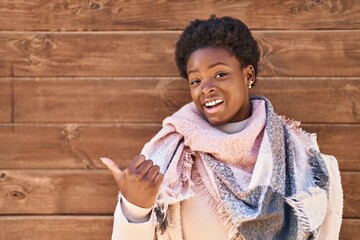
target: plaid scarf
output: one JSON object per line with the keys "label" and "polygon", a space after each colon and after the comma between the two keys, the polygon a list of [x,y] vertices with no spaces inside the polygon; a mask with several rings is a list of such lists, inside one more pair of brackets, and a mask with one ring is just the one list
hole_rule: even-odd
{"label": "plaid scarf", "polygon": [[291,121],[277,115],[274,111],[270,101],[263,97],[251,97],[252,114],[246,126],[242,131],[232,134],[225,133],[211,125],[197,109],[194,103],[187,104],[174,114],[163,121],[163,127],[153,139],[144,146],[142,153],[147,159],[152,159],[158,165],[165,176],[156,203],[156,209],[157,233],[158,239],[182,239],[179,210],[180,202],[194,196],[202,196],[211,210],[216,213],[228,231],[230,239],[311,239],[316,237],[326,214],[328,198],[328,173],[316,142],[316,136],[305,132],[299,128],[299,122]]}

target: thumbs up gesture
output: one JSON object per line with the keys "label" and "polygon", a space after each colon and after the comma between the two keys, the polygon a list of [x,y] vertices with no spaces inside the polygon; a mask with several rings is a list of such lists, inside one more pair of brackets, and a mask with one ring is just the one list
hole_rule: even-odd
{"label": "thumbs up gesture", "polygon": [[108,158],[101,158],[102,161],[106,166],[114,178],[118,186],[121,193],[128,201],[137,206],[144,208],[150,208],[154,205],[159,189],[164,177],[162,173],[159,172],[160,168],[156,165],[154,165],[152,160],[146,160],[143,155],[138,155],[132,160],[124,171],[121,171],[115,162]]}

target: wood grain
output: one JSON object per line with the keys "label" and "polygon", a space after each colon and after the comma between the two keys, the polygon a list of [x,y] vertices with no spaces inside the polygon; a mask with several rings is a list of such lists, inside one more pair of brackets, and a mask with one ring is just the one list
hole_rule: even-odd
{"label": "wood grain", "polygon": [[341,174],[341,178],[344,194],[344,216],[346,217],[359,218],[360,216],[360,200],[359,202],[360,194],[360,182],[359,184],[360,176],[360,172],[344,172]]}
{"label": "wood grain", "polygon": [[178,79],[130,79],[94,79],[89,78],[85,79],[42,79],[34,80],[30,79],[20,80],[16,80],[14,84],[15,100],[15,123],[38,122],[49,123],[70,122],[74,123],[79,122],[110,122],[114,123],[123,122],[154,122],[158,123],[177,110],[186,103],[190,101],[190,97],[188,90],[187,83]]}
{"label": "wood grain", "polygon": [[360,219],[343,219],[343,220],[340,233],[340,240],[357,240],[359,237]]}
{"label": "wood grain", "polygon": [[349,0],[305,1],[293,1],[289,0],[281,1],[272,0],[268,1],[257,0],[233,1],[200,1],[190,2],[176,1],[98,1],[34,1],[30,2],[18,0],[3,0],[0,5],[0,29],[11,31],[34,31],[43,30],[66,31],[70,30],[75,31],[82,30],[86,31],[93,30],[97,31],[128,30],[166,30],[183,29],[189,21],[198,18],[207,18],[212,14],[219,16],[229,15],[243,19],[252,29],[360,29],[360,6],[358,2]]}
{"label": "wood grain", "polygon": [[290,118],[303,122],[320,123],[360,123],[360,78],[351,78],[353,79],[342,78],[270,78],[259,79],[258,85],[253,90],[253,95],[263,95],[269,98],[274,106],[276,112],[281,115],[285,115]]}
{"label": "wood grain", "polygon": [[44,170],[0,170],[0,212],[3,214],[90,214],[111,214],[116,204],[118,189],[115,182],[110,174],[107,170],[94,171]]}
{"label": "wood grain", "polygon": [[77,240],[81,239],[92,240],[98,240],[111,239],[113,216],[58,216],[0,216],[0,228],[1,232],[0,236],[0,240],[18,240],[22,239],[33,240],[65,240],[63,239],[72,240]]}
{"label": "wood grain", "polygon": [[8,79],[0,78],[0,123],[11,123],[11,111],[12,103],[11,84],[10,79]]}
{"label": "wood grain", "polygon": [[[100,162],[99,157],[106,156],[114,159],[121,168],[124,168],[135,155],[139,154],[144,144],[152,138],[161,127],[161,124],[144,124],[60,124],[56,125],[52,124],[30,124],[0,125],[0,153],[0,169],[95,169],[104,168],[103,164]],[[316,132],[318,136],[318,141],[321,151],[324,153],[336,156],[338,160],[340,169],[350,171],[360,171],[360,150],[358,147],[360,132],[360,125],[332,124],[306,124],[302,127],[310,132]]]}
{"label": "wood grain", "polygon": [[153,75],[160,76],[177,75],[177,72],[174,61],[174,49],[177,33],[136,32],[116,33],[104,32],[80,33],[0,33],[0,55],[4,55],[0,59],[0,76],[8,76],[12,65],[14,76],[118,76],[140,76]]}
{"label": "wood grain", "polygon": [[[56,216],[0,216],[0,223],[1,231],[0,240],[22,239],[25,235],[27,240],[46,240],[50,239],[55,240],[64,240],[62,239],[73,240],[83,239],[92,240],[98,240],[111,239],[113,216]],[[342,225],[340,235],[340,240],[358,240],[358,230],[360,226],[360,220],[356,219],[344,219]]]}
{"label": "wood grain", "polygon": [[0,169],[94,169],[105,168],[98,158],[106,156],[116,161],[121,168],[126,167],[135,156],[139,154],[144,144],[151,139],[160,128],[160,124],[105,124],[87,125],[75,124],[53,125],[0,125]]}
{"label": "wood grain", "polygon": [[360,31],[351,31],[351,35],[348,31],[301,31],[273,32],[270,31],[266,32],[255,32],[254,35],[261,49],[260,74],[267,76],[354,76],[358,77],[360,73],[360,69],[354,66],[359,66],[360,56],[360,50],[351,39],[354,37],[354,41],[359,41],[360,46]]}
{"label": "wood grain", "polygon": [[[16,77],[29,76],[33,77],[64,76],[119,76],[123,77],[150,76],[178,76],[174,61],[174,47],[180,32],[171,32],[94,32],[72,33],[56,33],[52,32],[24,33],[0,32],[0,77],[12,74]],[[265,76],[344,76],[351,77],[360,75],[359,63],[360,59],[360,30],[351,31],[258,31],[253,33],[259,44],[262,54],[260,62],[260,75]]]}
{"label": "wood grain", "polygon": [[[114,210],[117,199],[116,197],[118,189],[111,175],[105,170],[98,170],[94,171],[84,170],[0,170],[0,212],[3,214],[100,214],[111,214]],[[360,218],[360,190],[359,186],[360,176],[360,172],[342,172],[342,183],[344,191],[345,200],[344,209],[344,217]]]}
{"label": "wood grain", "polygon": [[[41,79],[19,78],[14,81],[15,111],[14,110],[15,123],[109,123],[129,122],[134,123],[160,123],[165,117],[170,115],[186,103],[191,101],[190,95],[186,81],[178,78],[72,78],[45,78]],[[354,78],[268,78],[261,78],[253,91],[253,95],[264,95],[270,99],[278,113],[303,122],[320,123],[360,123],[360,79]]]}

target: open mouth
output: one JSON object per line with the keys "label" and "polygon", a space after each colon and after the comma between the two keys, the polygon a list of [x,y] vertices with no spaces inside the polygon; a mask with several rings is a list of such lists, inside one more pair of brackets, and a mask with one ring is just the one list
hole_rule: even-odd
{"label": "open mouth", "polygon": [[215,108],[220,105],[225,101],[219,99],[218,100],[214,100],[206,103],[203,105],[208,109],[210,109]]}

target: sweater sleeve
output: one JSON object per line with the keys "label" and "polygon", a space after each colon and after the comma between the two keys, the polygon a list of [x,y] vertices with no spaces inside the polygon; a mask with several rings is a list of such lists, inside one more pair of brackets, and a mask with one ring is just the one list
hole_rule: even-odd
{"label": "sweater sleeve", "polygon": [[129,202],[123,197],[120,196],[115,210],[112,236],[112,240],[136,240],[140,239],[145,240],[151,240],[155,239],[155,218],[153,209],[147,209],[141,208]]}
{"label": "sweater sleeve", "polygon": [[121,197],[120,202],[121,203],[119,203],[124,216],[125,216],[128,221],[132,223],[143,223],[149,221],[150,217],[151,217],[150,212],[152,212],[152,208],[145,208],[139,207],[129,202],[125,197]]}
{"label": "sweater sleeve", "polygon": [[329,174],[329,196],[327,212],[324,221],[319,230],[319,233],[317,239],[338,240],[342,221],[343,205],[343,190],[342,190],[340,174],[337,161],[333,156],[326,155],[322,155],[325,161],[326,166]]}

